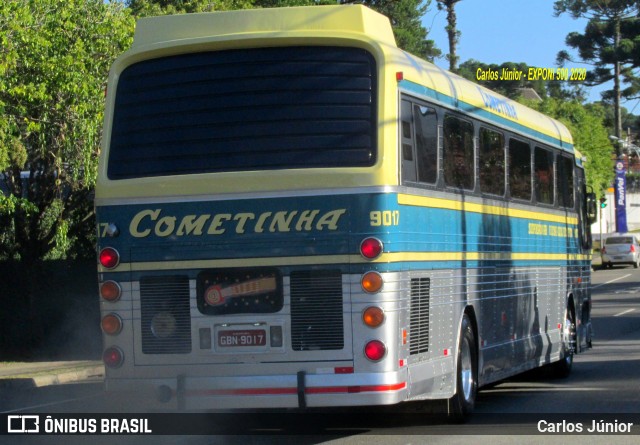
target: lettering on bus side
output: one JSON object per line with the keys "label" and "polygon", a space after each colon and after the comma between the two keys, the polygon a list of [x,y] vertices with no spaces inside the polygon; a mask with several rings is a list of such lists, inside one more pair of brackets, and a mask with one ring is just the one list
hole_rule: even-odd
{"label": "lettering on bus side", "polygon": [[158,237],[179,236],[201,236],[205,235],[214,236],[230,232],[238,234],[253,233],[276,233],[322,231],[333,231],[338,230],[340,219],[346,213],[346,209],[336,209],[324,212],[316,210],[264,212],[257,214],[248,212],[240,213],[199,214],[180,216],[164,214],[162,209],[146,209],[137,213],[132,219],[129,226],[129,233],[136,238],[143,238],[153,235]]}
{"label": "lettering on bus side", "polygon": [[504,115],[518,121],[518,117],[516,109],[512,104],[505,99],[494,96],[486,92],[479,88],[477,88],[482,98],[484,105],[488,108],[500,114]]}
{"label": "lettering on bus side", "polygon": [[536,235],[558,237],[567,238],[565,237],[574,238],[578,237],[578,227],[569,227],[561,226],[539,223],[528,223],[528,235]]}

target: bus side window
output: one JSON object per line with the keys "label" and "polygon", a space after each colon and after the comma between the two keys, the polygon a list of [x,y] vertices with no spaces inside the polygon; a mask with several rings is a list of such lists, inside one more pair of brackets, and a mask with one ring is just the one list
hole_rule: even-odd
{"label": "bus side window", "polygon": [[483,127],[480,130],[480,144],[479,148],[480,164],[480,190],[484,193],[501,196],[503,196],[505,191],[505,158],[504,139],[503,134]]}
{"label": "bus side window", "polygon": [[544,149],[540,147],[535,147],[535,158],[534,162],[535,168],[535,184],[536,198],[537,202],[545,204],[554,204],[554,170],[553,153],[549,150]]}
{"label": "bus side window", "polygon": [[402,178],[403,182],[414,182],[417,180],[415,158],[413,152],[414,148],[413,135],[413,123],[411,102],[402,99],[401,106],[401,136],[402,158]]}
{"label": "bus side window", "polygon": [[557,203],[562,206],[571,209],[574,207],[574,185],[573,162],[570,158],[559,155],[557,164],[558,172]]}
{"label": "bus side window", "polygon": [[444,120],[443,131],[444,138],[443,150],[444,172],[444,179],[447,186],[462,188],[468,190],[473,190],[475,179],[474,132],[472,123],[467,121],[462,120],[450,115],[446,115]]}
{"label": "bus side window", "polygon": [[510,139],[508,150],[509,154],[508,160],[509,164],[509,175],[510,197],[530,201],[532,188],[531,185],[531,150],[529,144],[515,139]]}
{"label": "bus side window", "polygon": [[416,139],[416,148],[418,172],[418,181],[424,183],[435,184],[437,180],[438,167],[437,163],[438,159],[437,136],[437,115],[435,109],[428,107],[414,104],[414,116]]}

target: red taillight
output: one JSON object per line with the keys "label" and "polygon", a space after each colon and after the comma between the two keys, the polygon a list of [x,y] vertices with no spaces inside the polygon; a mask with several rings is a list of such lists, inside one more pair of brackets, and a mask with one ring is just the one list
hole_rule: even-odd
{"label": "red taillight", "polygon": [[366,357],[370,360],[376,362],[382,360],[386,354],[386,346],[381,341],[377,340],[373,340],[369,342],[365,345],[364,353]]}
{"label": "red taillight", "polygon": [[123,364],[124,358],[123,352],[119,348],[115,347],[110,347],[104,351],[103,356],[103,361],[107,367],[112,368],[118,368]]}
{"label": "red taillight", "polygon": [[111,269],[116,267],[119,263],[120,258],[118,253],[116,249],[109,247],[105,247],[107,248],[102,249],[99,255],[99,260],[101,265],[106,268]]}
{"label": "red taillight", "polygon": [[636,250],[634,245],[631,245],[630,248],[630,253],[634,253]]}
{"label": "red taillight", "polygon": [[108,280],[101,284],[100,289],[100,294],[103,299],[110,302],[114,302],[120,299],[122,292],[120,285],[116,281]]}
{"label": "red taillight", "polygon": [[363,240],[360,246],[360,252],[362,256],[368,259],[374,259],[378,257],[382,253],[383,249],[383,243],[376,238],[367,238]]}

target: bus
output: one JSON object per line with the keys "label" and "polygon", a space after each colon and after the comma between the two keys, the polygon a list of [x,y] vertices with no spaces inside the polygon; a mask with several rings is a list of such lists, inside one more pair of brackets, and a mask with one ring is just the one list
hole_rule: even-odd
{"label": "bus", "polygon": [[559,375],[568,375],[575,355],[591,346],[590,228],[595,212],[594,196],[586,190],[583,161],[565,125],[398,49],[388,18],[358,4],[235,11],[145,18],[138,21],[132,48],[116,60],[110,73],[95,203],[98,235],[98,267],[107,393],[134,395],[151,409],[174,410],[289,408],[389,405],[409,401],[444,400],[451,415],[464,416],[473,410],[478,388],[545,364]]}

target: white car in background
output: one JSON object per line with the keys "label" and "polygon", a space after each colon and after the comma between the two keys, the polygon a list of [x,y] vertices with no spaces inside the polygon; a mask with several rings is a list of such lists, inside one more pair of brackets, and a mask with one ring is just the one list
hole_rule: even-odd
{"label": "white car in background", "polygon": [[637,235],[632,233],[624,233],[620,234],[614,234],[606,239],[601,250],[602,258],[602,268],[611,267],[617,264],[632,264],[634,268],[638,268],[640,264],[640,244]]}

